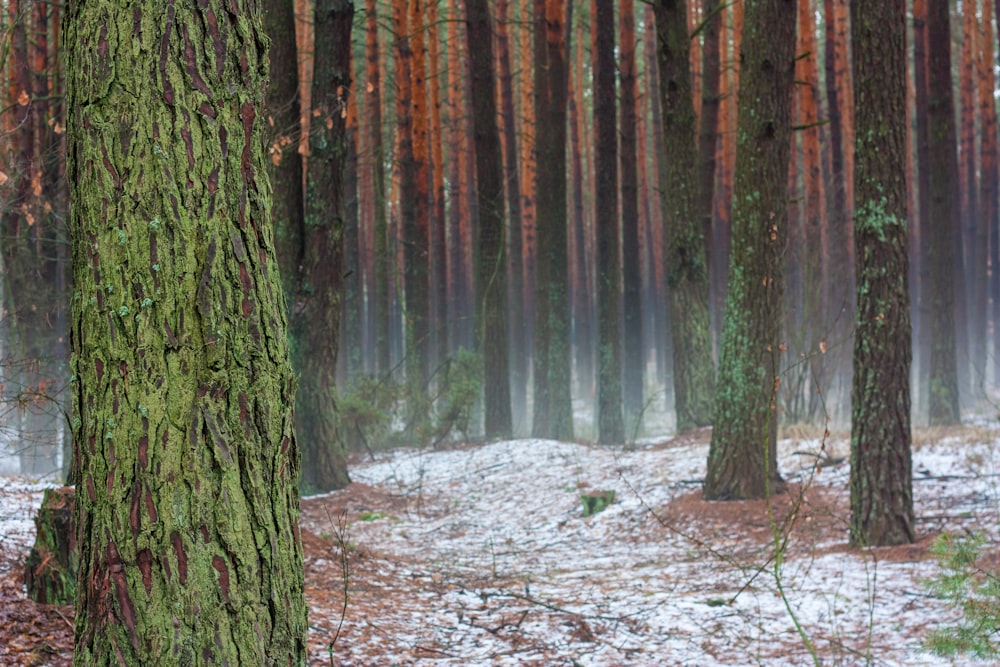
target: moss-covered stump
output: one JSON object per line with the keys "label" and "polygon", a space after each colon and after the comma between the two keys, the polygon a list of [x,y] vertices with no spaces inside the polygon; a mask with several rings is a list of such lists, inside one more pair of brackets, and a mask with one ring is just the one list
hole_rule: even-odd
{"label": "moss-covered stump", "polygon": [[36,541],[25,563],[25,581],[28,597],[37,602],[51,604],[71,604],[75,601],[78,557],[73,514],[75,491],[71,486],[46,490],[38,513],[35,520],[37,530]]}

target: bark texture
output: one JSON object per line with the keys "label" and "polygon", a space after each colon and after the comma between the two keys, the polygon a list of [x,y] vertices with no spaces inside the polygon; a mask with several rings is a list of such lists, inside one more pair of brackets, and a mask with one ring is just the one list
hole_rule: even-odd
{"label": "bark texture", "polygon": [[698,170],[697,120],[693,103],[687,29],[687,3],[683,0],[661,0],[656,9],[656,19],[664,145],[669,158],[665,164],[665,229],[667,237],[667,277],[669,317],[672,326],[674,398],[678,432],[711,423],[714,374],[711,345],[708,269],[704,233],[704,216],[700,208],[704,201],[699,193],[703,183]]}
{"label": "bark texture", "polygon": [[342,296],[344,289],[344,253],[346,222],[345,166],[348,160],[348,143],[345,120],[348,93],[350,86],[350,34],[354,5],[348,0],[316,0],[314,12],[315,42],[324,46],[316,50],[311,96],[311,121],[304,225],[301,232],[303,243],[294,302],[291,307],[292,361],[299,378],[295,424],[303,459],[302,483],[311,491],[326,491],[344,487],[349,483],[344,442],[337,425],[336,374]]}
{"label": "bark texture", "polygon": [[904,0],[889,0],[877,3],[855,3],[851,15],[856,112],[855,195],[859,206],[855,214],[857,306],[852,404],[851,472],[851,540],[855,545],[892,545],[912,542],[916,533],[912,496],[910,401],[911,334],[909,305],[906,182],[906,17]]}
{"label": "bark texture", "polygon": [[484,427],[486,437],[492,439],[509,438],[512,432],[512,422],[506,320],[507,310],[507,273],[505,246],[503,170],[496,107],[496,79],[493,67],[493,31],[488,0],[468,0],[468,40],[470,48],[471,88],[476,164],[476,186],[478,210],[478,241],[476,248],[476,345],[483,357],[485,386],[484,399],[485,416]]}
{"label": "bark texture", "polygon": [[593,84],[594,96],[595,178],[595,225],[597,230],[598,404],[597,416],[599,441],[604,444],[620,444],[625,438],[622,410],[621,289],[622,285],[618,207],[617,128],[616,122],[614,5],[612,0],[594,0],[595,43]]}
{"label": "bark texture", "polygon": [[302,552],[298,532],[298,457],[293,425],[293,381],[286,339],[285,311],[273,246],[261,107],[267,70],[266,43],[256,3],[208,1],[142,4],[101,0],[69,3],[66,23],[69,129],[68,178],[72,185],[73,297],[74,444],[80,467],[76,480],[80,579],[76,606],[76,666],[181,664],[304,665],[306,660]]}
{"label": "bark texture", "polygon": [[536,206],[537,256],[535,310],[534,399],[533,436],[571,441],[574,435],[571,401],[571,361],[568,244],[568,212],[566,194],[566,163],[568,66],[567,57],[566,3],[561,0],[549,0],[535,5],[539,13],[534,20],[534,101],[537,132],[535,147],[538,162],[546,167],[536,172]]}
{"label": "bark texture", "polygon": [[928,71],[929,193],[930,224],[927,262],[929,271],[928,296],[930,307],[930,343],[928,408],[930,425],[948,425],[960,422],[958,373],[956,355],[956,303],[958,292],[955,285],[956,239],[958,235],[957,176],[958,172],[957,137],[952,80],[951,56],[950,13],[948,0],[929,0],[927,22],[929,67]]}
{"label": "bark texture", "polygon": [[776,467],[777,404],[783,295],[782,255],[787,239],[787,181],[790,141],[791,99],[794,65],[796,6],[792,0],[756,0],[744,3],[745,11],[741,54],[731,262],[717,382],[712,435],[704,493],[705,498],[718,500],[759,498],[782,491],[784,486]]}

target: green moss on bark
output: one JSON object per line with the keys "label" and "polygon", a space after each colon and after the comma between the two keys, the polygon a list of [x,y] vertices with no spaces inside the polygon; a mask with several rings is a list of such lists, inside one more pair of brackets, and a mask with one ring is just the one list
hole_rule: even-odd
{"label": "green moss on bark", "polygon": [[784,281],[782,264],[787,235],[787,175],[790,144],[791,96],[793,81],[796,12],[794,3],[787,0],[757,0],[746,3],[741,70],[731,263],[714,406],[713,429],[704,494],[709,500],[760,498],[784,489],[776,464],[777,397]]}
{"label": "green moss on bark", "polygon": [[66,20],[69,153],[75,298],[73,318],[74,446],[80,465],[76,481],[80,567],[75,664],[297,664],[305,663],[306,610],[298,523],[298,457],[292,423],[293,383],[288,358],[283,300],[271,238],[269,184],[264,163],[261,106],[267,47],[255,5],[216,2],[135,4],[100,0],[69,5]]}

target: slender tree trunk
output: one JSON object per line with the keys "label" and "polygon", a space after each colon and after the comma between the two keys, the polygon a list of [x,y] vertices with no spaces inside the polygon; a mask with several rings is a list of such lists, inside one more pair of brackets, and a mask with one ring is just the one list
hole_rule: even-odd
{"label": "slender tree trunk", "polygon": [[468,40],[471,59],[473,119],[475,138],[477,195],[479,217],[476,265],[476,347],[483,356],[485,388],[485,436],[491,439],[510,438],[512,427],[506,321],[507,311],[507,295],[504,223],[503,175],[496,107],[496,84],[493,66],[493,28],[487,0],[468,0]]}
{"label": "slender tree trunk", "polygon": [[993,94],[994,83],[993,62],[993,12],[988,2],[984,2],[982,8],[982,22],[978,21],[973,13],[969,29],[975,33],[976,47],[974,56],[976,72],[974,82],[980,139],[977,183],[973,197],[976,202],[975,215],[971,222],[970,279],[970,364],[972,397],[977,404],[986,397],[987,365],[982,362],[987,359],[988,315],[988,277],[990,270],[988,262],[989,228],[996,215],[997,172],[995,164],[996,136],[996,109]]}
{"label": "slender tree trunk", "polygon": [[[585,40],[579,38],[573,46],[567,44],[567,51],[574,53],[574,64],[568,77],[568,112],[570,127],[570,165],[573,205],[570,221],[571,227],[570,263],[571,318],[572,322],[571,349],[575,350],[576,391],[589,405],[593,405],[595,375],[595,323],[592,314],[594,300],[593,279],[593,268],[588,251],[588,210],[585,199],[585,193],[590,192],[586,178],[589,170],[585,153],[586,119],[584,65]],[[572,23],[566,23],[571,30]]]}
{"label": "slender tree trunk", "polygon": [[445,135],[443,130],[441,82],[445,69],[441,49],[439,18],[439,2],[433,0],[427,4],[428,48],[430,79],[430,123],[431,197],[429,231],[430,255],[431,259],[429,268],[431,337],[433,342],[431,355],[432,367],[436,368],[448,358],[447,314],[447,241],[445,211],[444,146]]}
{"label": "slender tree trunk", "polygon": [[851,350],[846,343],[850,340],[854,309],[854,289],[853,272],[845,269],[853,265],[852,254],[853,225],[850,213],[853,188],[853,146],[851,136],[853,111],[848,52],[848,14],[846,0],[823,0],[825,41],[825,89],[827,102],[829,171],[826,180],[828,262],[831,272],[825,286],[826,296],[833,322],[828,334],[827,354],[832,357],[830,365],[837,369],[839,391],[830,403],[835,405],[846,404],[850,388],[848,355]]}
{"label": "slender tree trunk", "polygon": [[906,226],[906,1],[889,0],[878,3],[855,3],[851,9],[856,127],[855,191],[859,207],[855,215],[857,310],[852,401],[851,471],[851,542],[856,545],[892,545],[912,542],[915,536],[910,445],[910,371],[911,341],[907,279],[908,255]]}
{"label": "slender tree trunk", "polygon": [[374,260],[374,288],[372,296],[374,300],[375,346],[376,369],[381,373],[386,373],[390,368],[390,283],[392,279],[392,264],[389,252],[388,225],[386,210],[386,193],[382,120],[382,83],[380,63],[379,27],[376,0],[366,0],[365,5],[366,44],[365,49],[366,64],[367,100],[366,108],[370,131],[369,138],[374,190],[373,250]]}
{"label": "slender tree trunk", "polygon": [[536,198],[537,261],[535,291],[534,415],[532,434],[537,437],[572,441],[574,434],[571,395],[571,358],[570,317],[571,313],[568,258],[568,218],[566,188],[567,97],[568,81],[567,44],[567,3],[562,0],[536,2],[534,65],[534,109],[537,132],[535,145],[537,160],[544,168],[537,171]]}
{"label": "slender tree trunk", "polygon": [[294,307],[291,311],[291,332],[293,340],[293,365],[300,370],[296,409],[296,431],[301,441],[303,460],[303,486],[324,492],[349,484],[344,444],[337,425],[336,392],[336,371],[344,279],[344,238],[346,230],[346,196],[344,183],[348,154],[348,141],[345,122],[347,97],[350,86],[350,34],[354,6],[349,0],[321,0],[316,2],[314,27],[316,43],[329,45],[316,51],[311,96],[309,158],[303,238],[304,250]]}
{"label": "slender tree trunk", "polygon": [[497,0],[498,19],[496,28],[501,106],[500,115],[503,125],[504,177],[508,225],[509,277],[508,292],[509,314],[508,318],[509,356],[511,372],[512,423],[515,434],[524,432],[527,424],[527,387],[530,356],[525,352],[524,272],[520,169],[514,99],[514,76],[512,72],[512,51],[509,26],[513,25],[510,0]]}
{"label": "slender tree trunk", "polygon": [[264,28],[270,40],[269,56],[270,74],[266,96],[268,120],[268,135],[272,192],[272,216],[275,243],[286,303],[293,303],[299,280],[299,270],[303,255],[303,232],[304,210],[302,157],[298,149],[301,135],[297,39],[296,41],[294,3],[290,0],[268,0],[264,6]]}
{"label": "slender tree trunk", "polygon": [[643,410],[644,356],[640,295],[641,285],[641,263],[639,251],[638,189],[636,87],[636,44],[634,6],[633,0],[622,0],[619,4],[620,41],[619,72],[621,103],[621,150],[620,154],[621,176],[621,197],[623,272],[623,336],[624,352],[623,403],[630,433],[639,433]]}
{"label": "slender tree trunk", "polygon": [[618,182],[616,125],[614,4],[612,0],[594,0],[592,18],[595,24],[595,45],[593,74],[595,141],[595,221],[598,239],[597,258],[598,300],[598,440],[605,444],[623,443],[625,437],[622,410],[622,365],[620,305],[621,301],[621,268],[617,186]]}
{"label": "slender tree trunk", "polygon": [[429,234],[430,212],[429,143],[428,139],[429,125],[428,94],[426,75],[427,54],[423,10],[425,0],[406,0],[406,10],[409,14],[403,39],[408,39],[409,45],[410,104],[407,112],[410,117],[412,144],[412,185],[406,175],[402,182],[401,196],[406,202],[401,204],[403,241],[405,308],[407,327],[406,339],[407,373],[411,419],[419,421],[426,414],[428,407],[425,399],[430,371],[429,367],[430,339],[429,264],[430,257]]}
{"label": "slender tree trunk", "polygon": [[[997,264],[997,234],[1000,215],[998,208],[998,197],[1000,193],[1000,173],[998,169],[998,127],[994,93],[994,43],[994,17],[993,6],[988,2],[983,2],[983,19],[981,23],[979,76],[980,116],[982,126],[980,200],[982,207],[980,234],[985,235],[986,243],[982,243],[983,248],[989,248],[992,253],[984,258],[991,270],[979,278],[984,283],[985,303],[974,304],[974,308],[980,308],[986,324],[991,324],[994,360],[1000,351],[998,346],[997,329],[1000,323],[991,309],[991,300],[994,309],[1000,299],[1000,295],[991,283],[1000,268]],[[989,350],[988,343],[984,343],[984,351],[973,354],[976,368],[982,369],[984,381],[992,377],[995,385],[1000,376],[982,361],[988,358]]]}
{"label": "slender tree trunk", "polygon": [[931,425],[955,424],[960,421],[958,379],[956,355],[956,300],[960,297],[955,282],[956,243],[958,224],[956,200],[956,178],[958,172],[950,47],[950,16],[948,0],[930,0],[928,16],[929,95],[928,104],[930,191],[929,211],[931,228],[928,240],[930,341],[929,420]]}
{"label": "slender tree trunk", "polygon": [[787,238],[787,191],[796,19],[793,3],[788,0],[755,0],[745,3],[740,79],[740,96],[735,181],[732,255],[715,402],[713,431],[703,496],[716,500],[758,498],[783,491],[784,486],[776,464],[777,394],[781,380],[778,367],[783,296],[782,256]]}
{"label": "slender tree trunk", "polygon": [[[270,188],[264,154],[262,95],[267,74],[266,42],[256,4],[230,2],[125,4],[105,0],[69,4],[66,27],[69,125],[68,177],[72,187],[72,229],[76,298],[73,303],[74,440],[80,467],[76,480],[80,581],[76,618],[75,665],[248,664],[305,665],[307,627],[296,486],[299,468],[293,420],[293,381],[285,333],[285,312],[270,223]],[[114,48],[110,35],[127,36],[135,50]],[[135,53],[145,54],[149,67],[134,67]]]}
{"label": "slender tree trunk", "polygon": [[697,147],[697,126],[692,94],[691,75],[688,55],[685,0],[662,0],[657,6],[657,25],[664,142],[667,155],[665,186],[665,225],[667,237],[667,283],[673,346],[673,388],[678,432],[711,423],[714,372],[711,349],[708,272],[706,262],[703,217],[697,207],[700,201]]}
{"label": "slender tree trunk", "polygon": [[722,93],[720,86],[722,77],[720,36],[724,6],[717,0],[705,0],[704,6],[703,45],[701,71],[701,110],[699,118],[697,160],[699,177],[697,210],[702,220],[702,232],[705,243],[705,263],[710,286],[714,279],[714,273],[717,269],[714,263],[714,207],[718,166],[719,124]]}

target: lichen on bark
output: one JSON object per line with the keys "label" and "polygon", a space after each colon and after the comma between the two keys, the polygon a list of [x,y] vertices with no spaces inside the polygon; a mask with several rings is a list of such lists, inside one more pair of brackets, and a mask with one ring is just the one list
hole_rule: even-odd
{"label": "lichen on bark", "polygon": [[270,188],[264,163],[261,104],[267,71],[266,46],[256,3],[210,1],[153,3],[99,0],[69,3],[66,16],[69,155],[74,284],[73,312],[74,434],[80,567],[75,660],[76,665],[135,664],[304,664],[306,623],[301,546],[298,534],[298,458],[293,430],[293,385],[285,333],[285,314],[270,230]]}

